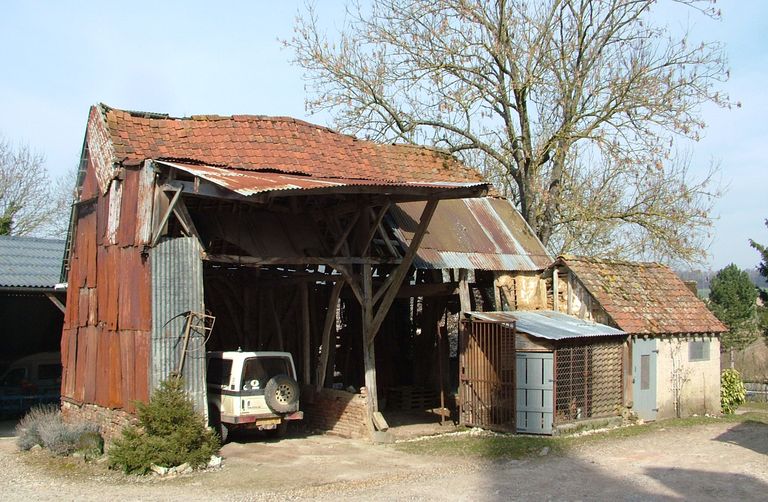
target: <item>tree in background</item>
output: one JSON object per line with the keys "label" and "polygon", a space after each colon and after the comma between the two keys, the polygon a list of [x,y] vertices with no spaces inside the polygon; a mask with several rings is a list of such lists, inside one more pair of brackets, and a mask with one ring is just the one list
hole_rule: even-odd
{"label": "tree in background", "polygon": [[757,289],[746,272],[741,270],[735,264],[731,264],[717,272],[710,284],[709,306],[713,313],[729,328],[729,332],[722,337],[722,349],[727,350],[741,350],[757,339],[760,333],[756,301],[757,297]]}
{"label": "tree in background", "polygon": [[[759,322],[764,334],[766,343],[768,343],[768,289],[760,289],[760,295],[763,305],[758,308]],[[768,247],[760,244],[751,239],[749,244],[761,254],[761,261],[757,268],[761,276],[768,281]],[[768,227],[768,220],[765,220],[766,227]]]}
{"label": "tree in background", "polygon": [[[655,0],[494,0],[382,0],[349,9],[347,23],[338,37],[326,37],[311,6],[297,21],[294,37],[284,43],[294,51],[294,62],[305,69],[311,95],[306,104],[311,111],[334,111],[336,128],[382,141],[401,141],[439,146],[477,168],[506,195],[511,197],[542,242],[555,253],[572,252],[604,256],[691,260],[703,258],[703,238],[712,221],[708,213],[718,192],[712,185],[714,169],[698,180],[689,174],[689,158],[678,147],[698,138],[704,126],[699,109],[704,102],[730,107],[729,99],[716,89],[728,74],[722,48],[718,43],[691,41],[687,34],[675,35],[651,16]],[[676,4],[690,7],[693,12],[714,18],[719,16],[711,1],[681,0]]]}
{"label": "tree in background", "polygon": [[66,236],[66,224],[74,197],[74,183],[72,174],[68,174],[52,182],[44,163],[44,159],[42,155],[33,151],[27,146],[14,147],[4,138],[0,137],[0,235],[31,236],[29,235],[62,238]]}
{"label": "tree in background", "polygon": [[[751,239],[750,240],[750,245],[760,253],[761,257],[761,261],[757,268],[761,276],[768,282],[768,247],[762,245]],[[762,289],[760,293],[763,303],[768,305],[768,291]],[[768,227],[768,218],[765,222],[766,227]]]}

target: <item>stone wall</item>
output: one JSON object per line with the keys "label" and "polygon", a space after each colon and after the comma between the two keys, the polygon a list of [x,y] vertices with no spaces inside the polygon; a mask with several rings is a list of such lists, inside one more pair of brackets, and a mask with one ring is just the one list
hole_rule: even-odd
{"label": "stone wall", "polygon": [[62,414],[65,420],[69,422],[83,421],[95,423],[99,425],[101,433],[107,443],[111,442],[114,438],[118,436],[126,425],[137,423],[137,418],[133,415],[121,409],[110,409],[91,404],[77,404],[66,400],[62,400],[61,407]]}
{"label": "stone wall", "polygon": [[309,428],[324,431],[328,433],[348,438],[368,438],[370,434],[367,422],[366,401],[365,394],[355,394],[341,390],[323,389],[319,392],[304,389],[302,395],[301,407],[304,412],[304,421]]}

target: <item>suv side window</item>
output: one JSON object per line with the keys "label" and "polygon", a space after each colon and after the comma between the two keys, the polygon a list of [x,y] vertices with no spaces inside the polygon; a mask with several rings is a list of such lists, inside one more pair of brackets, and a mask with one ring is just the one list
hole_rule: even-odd
{"label": "suv side window", "polygon": [[207,383],[219,386],[229,386],[232,367],[232,360],[225,359],[211,358],[208,363],[207,372]]}

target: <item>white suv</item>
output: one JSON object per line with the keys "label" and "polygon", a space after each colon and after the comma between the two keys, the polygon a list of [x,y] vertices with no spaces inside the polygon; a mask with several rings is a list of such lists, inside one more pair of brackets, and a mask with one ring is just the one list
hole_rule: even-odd
{"label": "white suv", "polygon": [[299,410],[299,386],[296,380],[295,368],[291,354],[287,352],[248,352],[238,351],[208,352],[207,381],[209,416],[210,425],[221,435],[222,443],[226,441],[229,431],[235,428],[246,428],[272,431],[277,436],[283,436],[287,429],[287,421],[303,419],[303,412]]}

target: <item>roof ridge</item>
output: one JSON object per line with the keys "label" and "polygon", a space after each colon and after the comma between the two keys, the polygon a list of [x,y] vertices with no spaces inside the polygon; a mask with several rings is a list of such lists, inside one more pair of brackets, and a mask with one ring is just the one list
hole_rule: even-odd
{"label": "roof ridge", "polygon": [[578,261],[597,264],[621,265],[637,267],[645,267],[652,266],[672,269],[667,265],[661,263],[655,262],[634,261],[618,259],[595,257],[584,256],[564,254],[557,257],[565,262],[572,261]]}
{"label": "roof ridge", "polygon": [[237,121],[269,121],[293,123],[327,131],[328,132],[344,136],[360,141],[369,141],[375,144],[381,144],[369,140],[361,139],[353,135],[343,133],[326,126],[313,123],[293,117],[281,115],[276,116],[256,114],[236,114],[230,115],[208,114],[195,114],[187,116],[173,116],[167,113],[163,113],[146,111],[123,109],[112,107],[103,103],[98,103],[105,115],[110,111],[128,113],[131,117],[163,120],[182,121],[222,121],[226,120]]}

